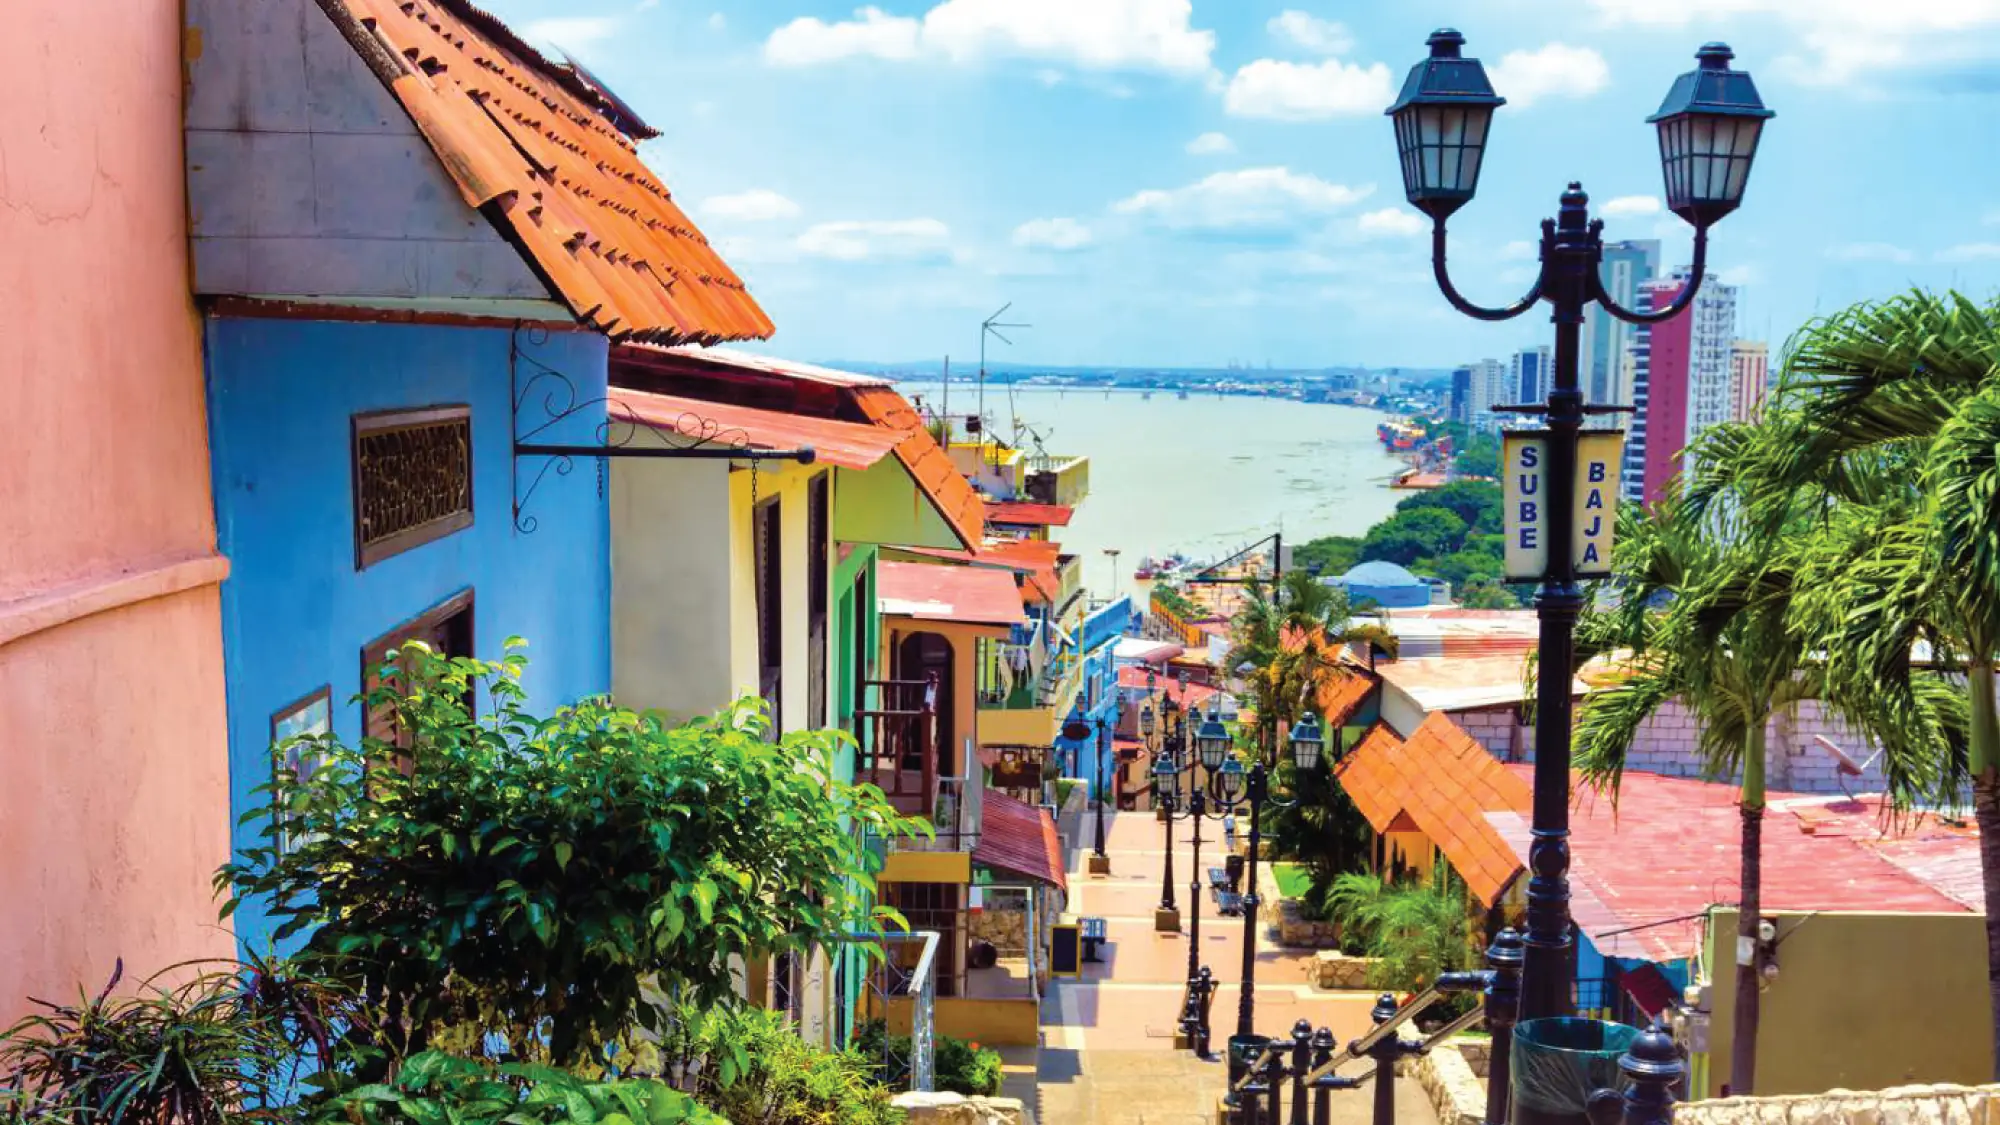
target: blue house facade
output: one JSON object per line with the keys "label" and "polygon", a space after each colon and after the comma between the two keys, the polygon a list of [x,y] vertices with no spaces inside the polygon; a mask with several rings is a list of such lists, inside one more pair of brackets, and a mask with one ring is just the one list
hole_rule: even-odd
{"label": "blue house facade", "polygon": [[[527,705],[540,714],[611,689],[609,507],[606,357],[611,341],[670,344],[768,336],[771,324],[637,156],[636,143],[656,134],[580,69],[551,63],[493,19],[438,0],[350,9],[345,0],[255,0],[187,0],[189,32],[205,49],[190,57],[185,132],[193,289],[205,315],[205,377],[219,546],[232,568],[221,590],[233,843],[261,841],[260,825],[237,825],[273,774],[272,744],[294,733],[330,732],[351,746],[373,730],[358,700],[368,668],[411,639],[452,655],[496,659],[511,636],[528,642]],[[265,948],[270,926],[254,902],[233,917],[243,946]]]}

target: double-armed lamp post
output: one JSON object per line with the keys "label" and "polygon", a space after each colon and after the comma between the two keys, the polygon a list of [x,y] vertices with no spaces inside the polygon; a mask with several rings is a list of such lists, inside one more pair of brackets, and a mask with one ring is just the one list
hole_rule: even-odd
{"label": "double-armed lamp post", "polygon": [[[1568,1015],[1573,1012],[1568,827],[1574,626],[1583,603],[1574,553],[1579,528],[1570,501],[1577,493],[1579,431],[1586,415],[1629,409],[1608,404],[1585,404],[1579,385],[1579,344],[1585,311],[1593,302],[1621,321],[1644,325],[1668,320],[1689,308],[1704,281],[1708,228],[1739,207],[1764,123],[1770,116],[1747,73],[1729,68],[1733,53],[1721,42],[1700,47],[1697,68],[1678,77],[1651,123],[1657,126],[1667,208],[1694,227],[1693,261],[1688,282],[1667,308],[1646,312],[1622,308],[1606,290],[1600,276],[1602,221],[1588,217],[1588,197],[1576,181],[1562,195],[1557,219],[1542,221],[1539,275],[1525,296],[1502,308],[1472,304],[1456,291],[1446,267],[1446,219],[1474,196],[1494,112],[1501,104],[1478,60],[1462,57],[1463,35],[1445,28],[1429,37],[1430,57],[1412,68],[1398,100],[1391,108],[1407,199],[1433,220],[1432,258],[1437,284],[1450,304],[1468,316],[1485,321],[1511,320],[1546,300],[1555,325],[1554,372],[1546,402],[1505,408],[1516,413],[1542,415],[1548,434],[1541,519],[1507,512],[1510,537],[1529,529],[1547,548],[1535,603],[1540,620],[1536,747],[1521,1019]],[[1503,474],[1534,466],[1502,465]]]}

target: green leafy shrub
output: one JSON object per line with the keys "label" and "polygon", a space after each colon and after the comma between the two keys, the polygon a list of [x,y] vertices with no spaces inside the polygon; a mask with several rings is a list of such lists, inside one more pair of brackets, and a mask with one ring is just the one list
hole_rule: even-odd
{"label": "green leafy shrub", "polygon": [[428,1050],[405,1059],[391,1081],[355,1087],[314,1112],[311,1119],[325,1125],[646,1125],[722,1125],[726,1119],[697,1103],[693,1097],[656,1079],[592,1081],[550,1066],[534,1064],[495,1064]]}
{"label": "green leafy shrub", "polygon": [[[1003,1082],[1003,1062],[999,1053],[978,1043],[942,1034],[934,1034],[935,1085],[937,1090],[975,1096],[998,1094]],[[884,1022],[876,1019],[861,1026],[857,1034],[854,1049],[874,1066],[891,1068],[883,1076],[884,1081],[899,1089],[907,1089],[909,1084],[909,1063],[913,1048],[909,1036],[888,1034]]]}
{"label": "green leafy shrub", "polygon": [[[1464,884],[1446,867],[1440,864],[1429,879],[1386,881],[1373,874],[1348,873],[1336,878],[1323,900],[1326,913],[1341,925],[1344,942],[1352,940],[1364,955],[1379,959],[1369,981],[1372,987],[1415,992],[1430,986],[1443,973],[1476,967],[1478,955],[1474,940],[1474,928]],[[1471,998],[1463,996],[1448,998],[1438,1011],[1463,1010]]]}
{"label": "green leafy shrub", "polygon": [[[306,932],[305,958],[367,998],[398,1036],[391,1053],[408,1056],[435,1047],[480,1054],[499,1038],[502,1054],[579,1066],[599,1064],[639,1027],[657,1027],[657,1007],[641,1000],[642,982],[673,998],[713,1005],[733,1002],[729,957],[807,948],[844,930],[873,926],[872,890],[877,861],[860,834],[901,835],[923,828],[897,815],[878,789],[836,781],[831,765],[846,736],[833,732],[790,734],[771,742],[768,710],[754,699],[682,726],[592,699],[542,718],[525,712],[520,641],[498,663],[442,658],[414,642],[383,666],[365,703],[393,717],[397,745],[370,738],[354,749],[325,734],[280,747],[276,778],[246,821],[261,823],[264,842],[218,872],[218,890],[232,894],[225,915],[246,897],[260,896],[281,937]],[[318,762],[306,778],[282,765],[287,753],[307,753]]]}
{"label": "green leafy shrub", "polygon": [[877,1080],[877,1068],[858,1051],[828,1052],[805,1043],[782,1014],[755,1009],[701,1010],[686,1006],[678,1011],[662,1045],[677,1084],[734,1125],[896,1125],[904,1116],[890,1104],[894,1091]]}

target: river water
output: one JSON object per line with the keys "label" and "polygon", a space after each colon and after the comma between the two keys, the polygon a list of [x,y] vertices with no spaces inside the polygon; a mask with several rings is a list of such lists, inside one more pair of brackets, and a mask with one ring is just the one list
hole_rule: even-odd
{"label": "river water", "polygon": [[[1218,559],[1278,530],[1294,545],[1325,534],[1358,536],[1391,513],[1404,494],[1387,487],[1402,463],[1382,449],[1374,429],[1387,415],[1365,408],[1191,392],[1185,401],[1173,393],[1042,388],[1016,388],[988,385],[984,410],[1001,437],[1012,438],[1017,417],[1023,446],[1033,450],[1033,432],[1051,454],[1088,456],[1091,492],[1070,526],[1055,533],[1067,552],[1083,556],[1087,585],[1099,597],[1112,592],[1112,562],[1103,551],[1117,548],[1117,593],[1129,591],[1131,573],[1142,559],[1180,552],[1197,559]],[[961,421],[976,408],[977,388],[953,381],[950,407]],[[938,383],[903,382],[897,389],[933,408],[939,406]]]}

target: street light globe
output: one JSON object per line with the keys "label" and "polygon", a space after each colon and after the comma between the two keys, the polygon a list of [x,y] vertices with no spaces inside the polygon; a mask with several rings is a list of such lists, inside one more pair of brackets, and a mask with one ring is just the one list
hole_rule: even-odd
{"label": "street light globe", "polygon": [[1765,120],[1775,115],[1761,101],[1749,73],[1729,68],[1734,52],[1725,44],[1711,41],[1697,51],[1698,68],[1678,77],[1657,112],[1646,120],[1657,125],[1668,209],[1699,229],[1725,217],[1740,205]]}
{"label": "street light globe", "polygon": [[1295,766],[1302,771],[1317,769],[1323,748],[1323,739],[1316,717],[1308,712],[1291,730],[1289,740]]}
{"label": "street light globe", "polygon": [[1155,761],[1151,772],[1154,795],[1156,799],[1163,799],[1172,795],[1177,789],[1177,769],[1169,756],[1161,755]]}
{"label": "street light globe", "polygon": [[1210,711],[1197,731],[1196,742],[1201,764],[1210,771],[1219,770],[1227,756],[1231,741],[1229,734],[1216,713]]}
{"label": "street light globe", "polygon": [[1138,719],[1139,727],[1142,735],[1149,737],[1154,733],[1156,719],[1153,704],[1149,701],[1141,705]]}
{"label": "street light globe", "polygon": [[1224,761],[1214,776],[1224,800],[1233,803],[1243,791],[1245,776],[1244,766],[1238,758],[1230,757]]}
{"label": "street light globe", "polygon": [[1412,67],[1396,103],[1385,112],[1393,119],[1406,195],[1411,204],[1440,222],[1472,199],[1476,189],[1493,112],[1506,100],[1496,95],[1480,61],[1461,57],[1464,36],[1446,27],[1429,36],[1430,57]]}

